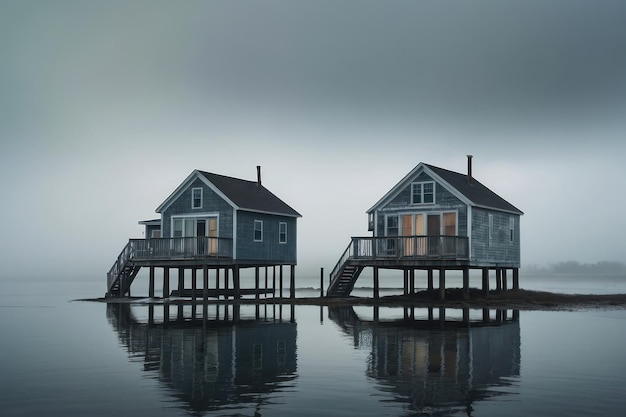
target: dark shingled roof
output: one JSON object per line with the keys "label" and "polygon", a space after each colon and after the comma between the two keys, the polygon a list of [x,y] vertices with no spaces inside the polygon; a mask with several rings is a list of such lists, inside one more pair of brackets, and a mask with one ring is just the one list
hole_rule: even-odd
{"label": "dark shingled roof", "polygon": [[468,183],[466,174],[462,174],[427,164],[423,164],[426,166],[470,200],[475,205],[498,209],[523,214],[523,212],[499,196],[474,178]]}
{"label": "dark shingled roof", "polygon": [[229,199],[237,206],[242,209],[247,210],[279,214],[290,216],[301,217],[300,214],[264,187],[258,185],[256,181],[249,181],[207,172],[201,171],[197,171],[215,186]]}

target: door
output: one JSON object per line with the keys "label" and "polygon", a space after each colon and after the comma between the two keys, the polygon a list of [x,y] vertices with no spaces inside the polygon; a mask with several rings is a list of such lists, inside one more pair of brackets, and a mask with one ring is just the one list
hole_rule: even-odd
{"label": "door", "polygon": [[207,245],[206,238],[206,220],[202,219],[198,219],[196,222],[196,227],[197,249],[197,254],[202,255],[206,254]]}
{"label": "door", "polygon": [[[402,223],[401,230],[401,236],[413,236],[413,215],[401,215],[401,222]],[[413,256],[414,252],[413,238],[407,237],[402,239],[403,245],[403,256]]]}
{"label": "door", "polygon": [[432,215],[429,214],[427,217],[427,224],[428,246],[428,255],[440,255],[440,240],[439,236],[441,232],[440,231],[440,214]]}

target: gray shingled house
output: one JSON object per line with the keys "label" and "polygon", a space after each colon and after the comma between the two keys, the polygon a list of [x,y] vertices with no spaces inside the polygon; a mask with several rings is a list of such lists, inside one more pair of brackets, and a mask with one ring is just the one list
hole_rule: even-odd
{"label": "gray shingled house", "polygon": [[[130,284],[141,267],[188,268],[194,270],[211,268],[233,268],[233,280],[239,280],[236,276],[240,267],[294,266],[297,262],[297,220],[301,215],[262,185],[260,167],[257,167],[257,181],[251,181],[195,170],[174,190],[155,211],[161,214],[160,219],[138,222],[145,226],[145,239],[131,239],[108,274],[108,295],[123,296],[129,292]],[[239,282],[232,282],[235,289]],[[168,292],[169,288],[164,288],[164,292]]]}
{"label": "gray shingled house", "polygon": [[358,276],[365,267],[402,269],[406,272],[405,290],[410,293],[413,288],[410,282],[415,269],[429,270],[429,288],[432,288],[432,271],[437,270],[444,275],[446,269],[458,269],[468,273],[470,269],[483,269],[484,274],[488,274],[489,270],[496,270],[497,286],[506,285],[506,269],[512,270],[516,287],[520,262],[520,217],[523,213],[472,176],[472,157],[468,156],[468,173],[458,173],[421,162],[368,210],[368,228],[373,237],[353,238],[331,275],[331,284],[328,290],[328,296],[344,296],[350,293]]}

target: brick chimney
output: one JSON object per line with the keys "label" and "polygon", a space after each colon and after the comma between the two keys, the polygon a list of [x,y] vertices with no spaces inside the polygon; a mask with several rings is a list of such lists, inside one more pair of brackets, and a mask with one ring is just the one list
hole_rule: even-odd
{"label": "brick chimney", "polygon": [[472,184],[472,161],[473,155],[467,155],[467,182],[468,184]]}
{"label": "brick chimney", "polygon": [[262,186],[261,177],[261,166],[257,166],[257,183],[258,187],[260,187]]}

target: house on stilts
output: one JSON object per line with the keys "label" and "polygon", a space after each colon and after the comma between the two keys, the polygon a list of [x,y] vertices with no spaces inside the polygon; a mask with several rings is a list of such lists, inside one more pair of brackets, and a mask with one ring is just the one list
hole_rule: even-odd
{"label": "house on stilts", "polygon": [[463,174],[424,163],[419,164],[367,211],[370,237],[353,237],[330,275],[330,284],[327,289],[327,297],[344,297],[349,295],[361,273],[367,267],[373,268],[374,298],[379,297],[379,269],[403,270],[404,276],[404,294],[412,294],[415,290],[415,271],[426,271],[427,289],[434,290],[434,276],[436,271],[439,279],[439,299],[445,299],[445,272],[451,270],[463,271],[463,296],[468,299],[470,269],[482,270],[482,289],[485,294],[489,291],[490,272],[495,272],[496,289],[508,289],[507,271],[511,271],[513,288],[519,288],[520,246],[520,218],[523,212],[472,177],[472,155],[467,156],[467,173]]}
{"label": "house on stilts", "polygon": [[[238,298],[242,295],[275,293],[278,267],[281,297],[283,286],[283,267],[288,267],[290,274],[290,296],[294,297],[295,266],[297,262],[297,219],[302,216],[261,184],[261,169],[257,166],[257,181],[251,181],[195,170],[186,178],[156,210],[161,218],[139,222],[145,226],[145,239],[130,239],[107,274],[107,297],[122,297],[130,295],[131,285],[141,268],[149,268],[149,297],[155,297],[155,269],[162,268],[163,283],[162,292],[163,298],[173,295],[209,298],[224,296]],[[240,270],[244,268],[254,268],[255,274],[254,287],[241,288]],[[170,269],[178,271],[178,288],[170,292]],[[265,285],[260,284],[261,269],[265,271]],[[187,270],[191,275],[191,283],[184,278]],[[268,285],[268,270],[271,270],[272,283]],[[198,286],[199,272],[203,278]]]}

